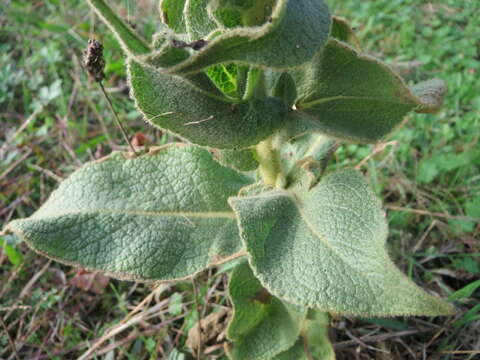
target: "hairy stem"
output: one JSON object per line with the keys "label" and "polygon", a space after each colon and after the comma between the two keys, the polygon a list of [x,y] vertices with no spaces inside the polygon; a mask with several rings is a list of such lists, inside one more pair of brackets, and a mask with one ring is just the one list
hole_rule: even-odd
{"label": "hairy stem", "polygon": [[278,151],[273,145],[273,141],[272,137],[271,137],[261,142],[256,146],[257,158],[259,164],[259,171],[263,181],[265,185],[276,187],[283,188],[285,184],[285,177],[282,171],[281,165],[279,157]]}

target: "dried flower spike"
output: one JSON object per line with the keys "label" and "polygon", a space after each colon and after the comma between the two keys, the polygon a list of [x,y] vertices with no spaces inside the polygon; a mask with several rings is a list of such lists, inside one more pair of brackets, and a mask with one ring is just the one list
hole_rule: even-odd
{"label": "dried flower spike", "polygon": [[89,76],[97,82],[101,82],[105,77],[104,71],[105,63],[103,56],[103,47],[101,43],[93,39],[89,39],[88,43],[87,48],[84,52],[84,57],[83,61]]}

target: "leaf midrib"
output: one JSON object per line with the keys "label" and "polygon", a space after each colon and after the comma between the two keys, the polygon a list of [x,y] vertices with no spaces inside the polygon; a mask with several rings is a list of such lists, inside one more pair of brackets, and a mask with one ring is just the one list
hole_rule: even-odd
{"label": "leaf midrib", "polygon": [[324,236],[319,233],[318,232],[312,224],[311,224],[306,215],[302,210],[301,206],[300,205],[296,199],[296,197],[293,193],[291,194],[287,192],[287,195],[290,199],[294,205],[301,219],[306,225],[310,232],[317,238],[326,246],[338,256],[341,258],[341,254],[338,253],[333,244]]}
{"label": "leaf midrib", "polygon": [[232,211],[207,211],[203,212],[183,211],[147,211],[125,210],[96,209],[94,210],[83,210],[62,212],[49,214],[50,213],[39,214],[39,216],[34,218],[40,219],[71,215],[93,214],[108,215],[130,215],[150,217],[180,217],[184,218],[187,217],[210,219],[221,218],[232,219],[236,219],[236,214]]}
{"label": "leaf midrib", "polygon": [[310,231],[324,244],[336,254],[340,257],[340,255],[336,250],[332,244],[323,236],[317,232],[313,226],[307,219],[307,217],[302,210],[300,205],[298,202],[296,194],[292,191],[284,190],[274,190],[274,191],[254,196],[251,198],[266,198],[278,196],[283,196],[287,198],[291,201],[298,213],[301,219],[307,226]]}
{"label": "leaf midrib", "polygon": [[323,235],[317,231],[312,223],[308,220],[308,216],[305,214],[296,198],[296,195],[292,192],[287,191],[285,195],[290,198],[296,209],[298,213],[300,218],[304,223],[308,229],[315,237],[319,239],[322,244],[323,244],[335,254],[338,258],[342,260],[342,263],[346,265],[351,268],[353,272],[357,272],[361,277],[367,277],[367,274],[360,270],[351,266],[348,262],[343,261],[344,257],[341,253],[339,253],[335,246]]}
{"label": "leaf midrib", "polygon": [[[373,97],[351,96],[345,96],[339,95],[341,96],[335,96],[323,98],[305,103],[301,103],[297,105],[297,109],[306,109],[322,104],[334,101],[341,100],[352,100],[373,101],[382,102],[390,104],[398,104],[407,105],[412,103],[404,101],[395,101],[391,99],[388,99],[380,97]],[[414,104],[411,105],[414,106]]]}

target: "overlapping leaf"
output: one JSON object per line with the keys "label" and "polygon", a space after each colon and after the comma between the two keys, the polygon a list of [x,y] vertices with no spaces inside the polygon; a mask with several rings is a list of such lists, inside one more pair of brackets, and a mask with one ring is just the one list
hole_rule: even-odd
{"label": "overlapping leaf", "polygon": [[109,5],[103,0],[86,0],[87,2],[96,13],[115,35],[120,44],[125,52],[130,55],[136,56],[148,54],[151,50],[145,41],[133,31],[134,30],[117,15],[113,12]]}
{"label": "overlapping leaf", "polygon": [[389,259],[385,246],[387,231],[385,215],[373,193],[360,175],[351,169],[326,175],[317,186],[310,190],[306,184],[289,190],[277,190],[238,197],[229,200],[239,218],[239,225],[253,271],[267,289],[280,298],[290,302],[337,313],[384,316],[421,314],[436,315],[452,312],[450,306],[424,292],[404,276]]}
{"label": "overlapping leaf", "polygon": [[185,6],[186,0],[160,0],[159,4],[159,8],[162,22],[171,28],[175,33],[179,34],[186,33],[185,17],[183,17],[183,13]]}
{"label": "overlapping leaf", "polygon": [[[305,124],[305,128],[318,131],[338,137],[361,142],[374,142],[379,140],[401,123],[407,113],[413,110],[424,107],[432,108],[433,106],[425,103],[425,97],[416,96],[390,68],[379,61],[369,56],[357,53],[352,47],[332,38],[323,49],[302,71],[292,73],[296,79],[298,95],[296,106],[299,112],[295,114],[297,120]],[[434,92],[430,87],[428,94]]]}
{"label": "overlapping leaf", "polygon": [[[322,0],[277,0],[273,8],[272,13],[267,22],[261,26],[243,27],[232,29],[218,29],[209,33],[204,39],[209,43],[200,50],[196,52],[188,59],[180,64],[169,69],[169,72],[179,74],[199,71],[208,66],[223,62],[240,62],[251,65],[275,68],[286,68],[300,65],[312,58],[315,54],[326,42],[330,29],[331,18],[328,9]],[[198,10],[191,12],[187,18],[190,22],[196,19],[203,19],[198,23],[202,23],[202,32],[196,34],[197,36],[205,35],[205,16],[203,7],[199,5]],[[199,28],[199,24],[191,26],[191,29]],[[212,25],[212,22],[208,22],[208,31]],[[206,0],[199,0],[196,2],[206,3]],[[202,12],[197,16],[195,11]]]}
{"label": "overlapping leaf", "polygon": [[307,177],[309,178],[309,187],[315,186],[323,173],[329,159],[338,146],[338,142],[333,138],[316,133],[308,133],[292,138],[283,144],[281,150],[281,157],[282,167],[286,174],[287,186],[291,186]]}
{"label": "overlapping leaf", "polygon": [[236,194],[250,180],[242,175],[217,163],[206,150],[187,146],[171,146],[131,160],[118,152],[109,157],[86,165],[65,180],[44,205],[30,218],[12,221],[5,229],[18,235],[37,251],[62,262],[92,269],[101,270],[123,279],[160,280],[172,280],[186,277],[237,254],[241,249],[235,217],[227,202],[227,198]]}
{"label": "overlapping leaf", "polygon": [[228,328],[227,336],[234,342],[228,349],[229,357],[233,360],[269,360],[278,354],[292,347],[298,337],[307,312],[305,308],[288,304],[269,294],[255,277],[246,262],[236,267],[230,279],[229,292],[234,308],[234,314]]}
{"label": "overlapping leaf", "polygon": [[[281,353],[273,358],[272,360],[310,360],[305,353],[305,344],[303,339],[299,338],[295,344],[289,349]],[[323,359],[318,359],[321,360]]]}
{"label": "overlapping leaf", "polygon": [[244,149],[242,150],[222,150],[218,152],[218,159],[220,163],[226,166],[231,167],[237,170],[242,171],[251,171],[256,169],[260,165],[256,159],[254,154],[253,149]]}
{"label": "overlapping leaf", "polygon": [[218,26],[212,18],[207,8],[211,0],[186,0],[183,15],[186,26],[187,33],[190,41],[193,41],[207,37],[207,35],[216,30]]}
{"label": "overlapping leaf", "polygon": [[301,335],[293,347],[277,356],[273,360],[308,360],[312,359],[319,360],[335,360],[335,353],[334,351],[328,335],[329,321],[329,315],[318,311],[310,310],[307,318],[303,323]]}
{"label": "overlapping leaf", "polygon": [[283,124],[286,117],[286,106],[281,100],[272,97],[258,98],[243,103],[233,103],[223,99],[213,98],[182,77],[166,75],[159,71],[131,60],[129,67],[130,82],[132,87],[132,94],[138,106],[148,121],[155,125],[168,130],[196,144],[225,149],[235,149],[247,147],[256,144],[270,135]]}
{"label": "overlapping leaf", "polygon": [[331,32],[330,36],[336,39],[349,44],[358,50],[361,50],[361,45],[355,33],[346,19],[336,16],[332,16],[332,25]]}
{"label": "overlapping leaf", "polygon": [[[300,65],[311,59],[326,42],[330,29],[331,19],[329,11],[323,0],[277,0],[271,7],[271,16],[259,16],[267,21],[259,26],[244,26],[232,28],[225,27],[215,16],[215,9],[211,9],[214,3],[208,0],[190,0],[176,4],[171,1],[165,0],[160,4],[163,18],[174,30],[181,31],[186,30],[191,41],[205,40],[204,46],[192,52],[189,58],[175,65],[168,67],[168,72],[172,74],[184,74],[198,72],[212,65],[227,62],[239,62],[250,65],[282,69]],[[151,50],[144,46],[144,42],[116,16],[104,0],[88,0],[90,4],[103,20],[109,25],[128,54],[134,56],[146,54]],[[243,9],[242,16],[248,14],[245,19],[255,19],[259,12],[254,5],[252,9]],[[157,57],[156,52],[151,52],[150,57]],[[179,7],[184,2],[182,13]]]}
{"label": "overlapping leaf", "polygon": [[335,360],[335,353],[328,334],[330,323],[330,315],[324,312],[313,310],[309,310],[308,316],[304,323],[302,330],[302,334],[305,341],[305,348],[315,359],[322,360]]}
{"label": "overlapping leaf", "polygon": [[276,1],[277,0],[248,0],[244,1],[232,0],[219,0],[210,2],[210,10],[214,18],[225,27],[232,28],[243,26],[245,27],[260,26],[266,23],[272,15]]}

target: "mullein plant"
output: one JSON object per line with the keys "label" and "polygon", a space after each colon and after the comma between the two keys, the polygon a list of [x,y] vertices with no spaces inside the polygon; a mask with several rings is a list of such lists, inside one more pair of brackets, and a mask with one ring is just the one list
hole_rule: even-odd
{"label": "mullein plant", "polygon": [[151,150],[145,154],[115,152],[105,158],[84,165],[61,184],[44,205],[29,218],[11,221],[4,230],[20,237],[36,251],[60,262],[104,272],[119,279],[156,282],[187,280],[208,268],[236,260],[238,264],[230,274],[229,295],[234,309],[226,332],[230,343],[225,348],[230,359],[334,359],[334,353],[327,334],[330,313],[367,317],[422,315],[435,316],[453,313],[453,307],[419,288],[393,265],[385,247],[388,230],[382,205],[360,172],[348,168],[330,172],[324,170],[339,142],[377,143],[398,127],[409,112],[428,113],[438,110],[446,87],[438,78],[410,87],[386,64],[361,52],[360,43],[345,20],[332,16],[322,0],[160,0],[160,25],[150,44],[114,13],[105,0],[85,0],[114,33],[126,55],[131,96],[147,122],[184,140]]}

